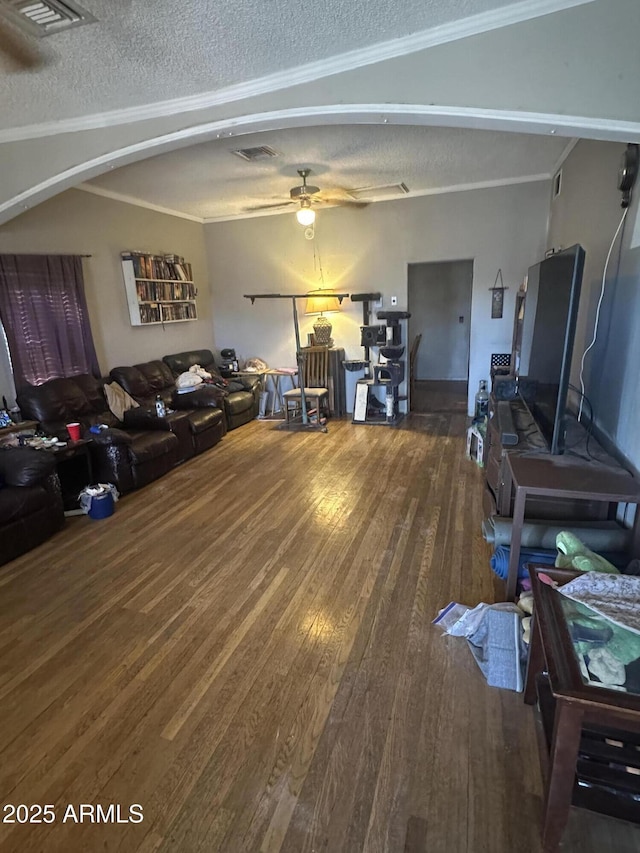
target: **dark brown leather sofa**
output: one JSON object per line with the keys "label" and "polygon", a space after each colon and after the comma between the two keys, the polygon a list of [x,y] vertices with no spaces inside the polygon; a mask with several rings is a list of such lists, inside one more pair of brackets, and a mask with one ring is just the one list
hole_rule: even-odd
{"label": "dark brown leather sofa", "polygon": [[[178,437],[180,444],[180,456],[183,461],[212,447],[226,434],[226,424],[222,407],[222,393],[216,388],[201,390],[207,393],[195,392],[179,396],[175,391],[175,380],[171,371],[164,362],[158,360],[127,367],[118,367],[111,370],[110,377],[129,393],[139,404],[139,408],[133,408],[126,412],[124,418],[125,427],[171,431]],[[155,402],[159,395],[167,408],[176,410],[161,419],[155,415]]]}
{"label": "dark brown leather sofa", "polygon": [[60,529],[64,522],[63,502],[53,454],[45,450],[18,447],[14,448],[0,448],[0,566],[39,545]]}
{"label": "dark brown leather sofa", "polygon": [[[17,402],[24,417],[38,421],[47,434],[67,439],[66,423],[80,422],[82,437],[91,439],[90,447],[95,481],[113,483],[121,493],[141,487],[164,475],[180,461],[180,449],[178,437],[170,431],[130,429],[116,419],[108,408],[101,381],[86,373],[72,377],[54,379],[37,386],[24,386],[18,393]],[[89,433],[90,426],[105,424],[108,428],[97,434]]]}
{"label": "dark brown leather sofa", "polygon": [[[259,410],[261,388],[260,377],[245,377],[229,379],[225,389],[224,407],[227,429],[231,430],[249,422],[257,417]],[[187,371],[194,365],[199,365],[214,376],[219,374],[213,353],[207,349],[202,349],[183,352],[164,356],[163,361],[170,369],[175,378]]]}

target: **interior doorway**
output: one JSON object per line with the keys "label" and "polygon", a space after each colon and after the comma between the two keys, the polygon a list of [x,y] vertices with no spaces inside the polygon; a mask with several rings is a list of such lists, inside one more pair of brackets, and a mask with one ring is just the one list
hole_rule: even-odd
{"label": "interior doorway", "polygon": [[473,260],[456,260],[454,261],[415,263],[408,265],[408,309],[411,314],[408,324],[409,348],[417,335],[422,335],[414,363],[410,410],[418,413],[441,412],[467,412],[467,400],[470,341],[470,324],[473,272]]}

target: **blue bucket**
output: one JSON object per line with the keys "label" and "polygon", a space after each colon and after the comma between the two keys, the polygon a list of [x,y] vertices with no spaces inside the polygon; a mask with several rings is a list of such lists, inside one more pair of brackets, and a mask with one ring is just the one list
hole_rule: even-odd
{"label": "blue bucket", "polygon": [[92,496],[90,508],[87,514],[94,519],[101,519],[111,516],[114,512],[114,501],[112,493],[108,492],[101,495]]}

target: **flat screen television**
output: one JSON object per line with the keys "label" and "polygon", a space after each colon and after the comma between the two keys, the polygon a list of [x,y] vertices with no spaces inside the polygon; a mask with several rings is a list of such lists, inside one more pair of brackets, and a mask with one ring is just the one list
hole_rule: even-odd
{"label": "flat screen television", "polygon": [[[520,357],[518,367],[519,386],[523,397],[548,445],[551,454],[563,454],[565,446],[568,389],[585,255],[582,246],[576,245],[551,255],[529,269],[522,330]],[[524,377],[531,381],[525,383]]]}

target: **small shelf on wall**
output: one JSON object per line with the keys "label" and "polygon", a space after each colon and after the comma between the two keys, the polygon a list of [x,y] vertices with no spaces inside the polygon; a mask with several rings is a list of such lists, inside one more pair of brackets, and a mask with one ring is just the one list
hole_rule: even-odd
{"label": "small shelf on wall", "polygon": [[197,320],[197,289],[192,279],[191,265],[178,255],[156,255],[138,252],[122,252],[122,267],[131,325],[136,326],[156,325]]}

